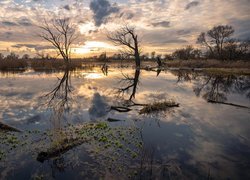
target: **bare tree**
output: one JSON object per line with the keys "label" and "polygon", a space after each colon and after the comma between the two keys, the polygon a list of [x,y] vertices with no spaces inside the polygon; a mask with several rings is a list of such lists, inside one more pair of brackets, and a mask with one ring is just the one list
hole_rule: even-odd
{"label": "bare tree", "polygon": [[39,26],[43,31],[43,33],[39,36],[41,37],[52,44],[57,50],[58,51],[58,55],[61,55],[66,65],[68,65],[70,61],[71,47],[71,46],[73,42],[76,38],[76,32],[73,26],[68,18],[63,18],[65,19],[60,19],[52,20],[49,24],[45,19],[44,21],[44,25],[40,26]]}
{"label": "bare tree", "polygon": [[212,49],[215,49],[219,58],[222,59],[223,57],[223,46],[226,41],[233,35],[234,31],[233,27],[232,26],[224,25],[219,25],[221,26],[216,26],[214,27],[206,33],[204,33],[204,32],[200,34],[197,40],[197,43],[202,44],[209,48],[212,54],[214,54],[214,50]]}
{"label": "bare tree", "polygon": [[211,54],[213,55],[214,53],[212,45],[209,43],[206,37],[206,35],[203,31],[199,36],[197,40],[197,43],[203,45],[209,49]]}
{"label": "bare tree", "polygon": [[140,57],[140,49],[138,40],[138,36],[135,31],[135,27],[125,26],[117,30],[117,31],[109,33],[107,36],[109,40],[113,42],[115,45],[122,46],[125,48],[125,53],[129,56],[133,56],[135,60],[136,66],[136,67],[140,67],[141,60]]}

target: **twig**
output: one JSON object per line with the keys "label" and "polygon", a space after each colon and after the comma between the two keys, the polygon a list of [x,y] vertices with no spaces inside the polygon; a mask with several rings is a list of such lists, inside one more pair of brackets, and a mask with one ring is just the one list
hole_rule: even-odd
{"label": "twig", "polygon": [[223,104],[232,106],[239,107],[243,108],[250,109],[250,107],[245,106],[231,103],[229,103],[218,101],[208,99],[207,102],[210,103]]}

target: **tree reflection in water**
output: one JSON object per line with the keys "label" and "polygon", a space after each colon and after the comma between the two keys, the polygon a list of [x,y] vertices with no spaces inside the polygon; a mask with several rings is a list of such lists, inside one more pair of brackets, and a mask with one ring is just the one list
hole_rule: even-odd
{"label": "tree reflection in water", "polygon": [[177,82],[187,81],[191,82],[191,81],[195,80],[194,86],[193,90],[196,96],[200,97],[200,96],[204,98],[205,100],[209,100],[221,102],[224,102],[228,100],[228,95],[232,92],[236,92],[240,94],[245,94],[247,98],[249,98],[250,100],[250,78],[249,76],[245,76],[227,75],[205,74],[200,72],[190,71],[178,70],[180,71],[171,71],[171,72],[178,77]]}
{"label": "tree reflection in water", "polygon": [[53,112],[52,119],[51,117],[53,124],[54,128],[60,128],[61,126],[61,119],[64,112],[69,111],[70,107],[70,103],[71,95],[73,89],[71,85],[71,81],[70,77],[71,75],[70,68],[67,66],[64,71],[62,78],[58,78],[58,81],[54,89],[44,96],[48,99],[48,108],[51,108]]}
{"label": "tree reflection in water", "polygon": [[128,75],[123,74],[123,78],[120,82],[122,87],[118,89],[118,93],[124,95],[125,92],[128,93],[132,92],[131,93],[128,100],[131,101],[135,98],[136,93],[139,82],[140,73],[140,69],[138,68],[136,68],[135,71],[134,76],[132,77]]}

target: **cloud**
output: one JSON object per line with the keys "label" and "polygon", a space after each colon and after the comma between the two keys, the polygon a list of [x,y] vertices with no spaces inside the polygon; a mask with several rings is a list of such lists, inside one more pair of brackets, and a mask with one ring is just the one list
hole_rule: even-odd
{"label": "cloud", "polygon": [[16,22],[6,21],[2,21],[1,23],[6,26],[18,26],[18,24],[14,23]]}
{"label": "cloud", "polygon": [[[151,30],[151,32],[144,33],[143,38],[143,42],[148,45],[153,46],[164,46],[168,44],[180,44],[187,43],[187,41],[181,37],[178,36],[175,31],[170,31],[167,29],[165,30]],[[166,35],[168,34],[171,34],[171,36]]]}
{"label": "cloud", "polygon": [[18,23],[19,25],[24,26],[32,26],[32,24],[30,20],[26,18],[23,18],[19,20]]}
{"label": "cloud", "polygon": [[12,45],[11,47],[20,49],[21,48],[26,47],[27,48],[34,49],[38,51],[41,50],[43,50],[56,49],[52,46],[46,45],[42,45],[28,44],[14,44],[16,45]]}
{"label": "cloud", "polygon": [[115,13],[119,11],[119,9],[116,5],[112,5],[106,0],[92,0],[90,4],[90,8],[94,14],[94,18],[95,24],[96,26],[100,26],[101,24],[105,23],[106,18],[110,15],[110,14]]}
{"label": "cloud", "polygon": [[201,3],[197,1],[193,1],[189,3],[188,3],[185,8],[187,10],[194,7],[199,5]]}
{"label": "cloud", "polygon": [[151,24],[155,27],[169,27],[170,25],[170,21],[162,21],[153,23]]}
{"label": "cloud", "polygon": [[70,9],[71,9],[69,5],[65,5],[63,8],[66,10],[70,11]]}
{"label": "cloud", "polygon": [[26,18],[22,18],[16,21],[17,22],[9,21],[2,21],[1,23],[6,26],[32,26],[32,24],[30,20]]}

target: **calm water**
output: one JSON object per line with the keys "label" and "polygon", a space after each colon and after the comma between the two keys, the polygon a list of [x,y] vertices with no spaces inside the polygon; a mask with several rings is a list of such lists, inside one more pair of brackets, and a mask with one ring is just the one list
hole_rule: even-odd
{"label": "calm water", "polygon": [[[250,76],[225,76],[189,71],[165,70],[136,70],[132,68],[111,67],[102,69],[97,67],[71,72],[35,72],[31,70],[14,73],[0,73],[0,122],[7,124],[18,129],[23,132],[0,131],[1,136],[0,165],[0,179],[133,179],[250,179],[250,109],[224,104],[207,103],[208,99],[226,103],[230,103],[250,107]],[[132,102],[139,104],[149,104],[165,101],[172,101],[180,104],[180,106],[160,111],[143,114],[139,113],[143,106],[136,106]],[[128,112],[118,112],[119,107],[125,108]]]}

